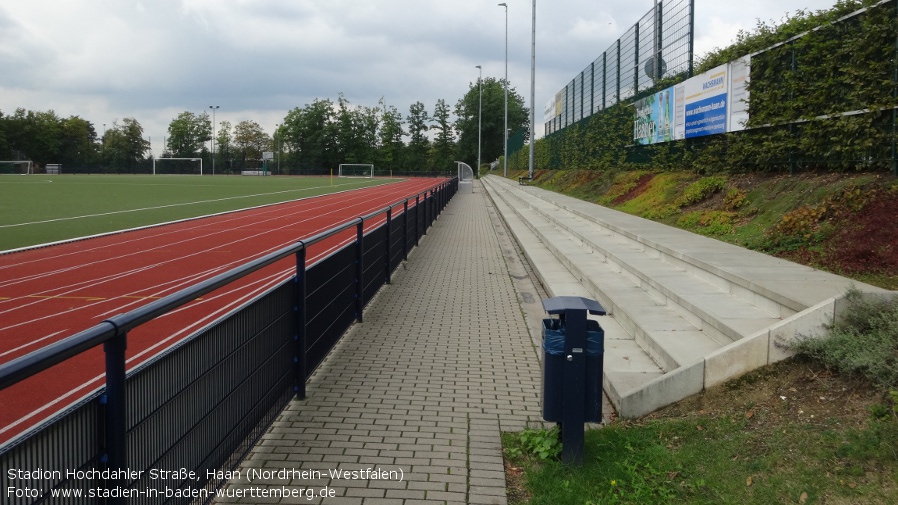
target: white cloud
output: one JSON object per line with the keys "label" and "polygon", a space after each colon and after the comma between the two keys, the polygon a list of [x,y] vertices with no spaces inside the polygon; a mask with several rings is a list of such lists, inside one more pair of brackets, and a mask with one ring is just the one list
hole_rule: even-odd
{"label": "white cloud", "polygon": [[[215,119],[236,122],[252,118],[270,132],[291,108],[307,104],[316,98],[335,100],[341,91],[355,105],[375,106],[381,97],[404,113],[418,100],[431,110],[439,98],[453,106],[478,76],[474,65],[482,65],[484,76],[502,77],[505,70],[505,10],[494,1],[358,0],[161,0],[132,2],[85,0],[0,0],[0,109],[6,113],[18,107],[34,110],[54,109],[62,116],[78,115],[94,123],[98,131],[118,118],[135,117],[158,147],[171,119],[186,109],[199,114],[213,104],[221,106]],[[537,1],[536,123],[541,123],[542,105],[652,7],[653,1],[609,0],[600,4],[583,0]],[[776,19],[801,7],[829,8],[830,0],[765,0],[737,3],[696,0],[696,54],[731,43],[739,28],[750,29],[757,18]],[[530,102],[531,1],[508,0],[509,79],[513,88]]]}

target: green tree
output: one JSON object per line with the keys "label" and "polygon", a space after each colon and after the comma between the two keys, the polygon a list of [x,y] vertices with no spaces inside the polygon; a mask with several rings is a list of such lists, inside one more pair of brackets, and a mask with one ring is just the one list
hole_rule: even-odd
{"label": "green tree", "polygon": [[59,150],[59,142],[61,130],[61,122],[53,110],[44,112],[38,111],[27,111],[23,108],[18,108],[13,116],[7,117],[6,126],[6,132],[8,147],[13,153],[42,165],[56,162]]}
{"label": "green tree", "polygon": [[231,125],[229,121],[221,121],[219,124],[219,128],[216,132],[216,150],[215,155],[217,164],[222,167],[222,171],[231,169],[231,147],[233,138],[231,131]]}
{"label": "green tree", "polygon": [[423,103],[419,101],[411,105],[407,119],[409,140],[405,165],[408,170],[415,171],[421,171],[426,169],[429,165],[428,161],[430,146],[430,142],[426,134],[430,128],[428,123],[431,119],[428,114]]}
{"label": "green tree", "polygon": [[329,100],[316,100],[302,108],[295,108],[289,112],[284,119],[281,129],[284,143],[290,153],[289,162],[300,169],[311,169],[336,168],[335,148],[336,142],[331,125],[334,117],[334,110],[333,103]]}
{"label": "green tree", "polygon": [[377,140],[378,116],[378,110],[360,106],[354,106],[341,94],[338,100],[338,106],[334,126],[337,162],[342,163],[367,163],[373,160]]}
{"label": "green tree", "polygon": [[[481,162],[498,160],[504,150],[505,81],[487,77],[482,80],[481,155]],[[471,84],[469,91],[458,102],[455,109],[456,119],[455,128],[458,135],[458,155],[460,159],[474,166],[477,160],[478,142],[478,119],[480,108],[480,90],[477,82]],[[508,92],[508,128],[512,133],[524,128],[529,128],[529,110],[524,105],[524,99],[509,85]]]}
{"label": "green tree", "polygon": [[450,109],[444,99],[439,99],[434,109],[433,120],[436,123],[431,127],[436,133],[433,143],[433,153],[432,160],[434,169],[439,172],[450,170],[454,167],[455,139],[453,127],[450,121]]}
{"label": "green tree", "polygon": [[112,127],[106,131],[103,144],[103,157],[106,165],[116,171],[133,172],[146,158],[146,154],[150,149],[150,143],[143,138],[143,128],[135,118],[124,118],[121,125],[114,121]]}
{"label": "green tree", "polygon": [[246,120],[237,124],[234,128],[234,137],[233,141],[235,153],[240,160],[245,164],[247,160],[261,160],[263,152],[271,149],[271,138],[265,133],[260,125],[254,121]]}
{"label": "green tree", "polygon": [[209,115],[205,112],[198,115],[188,111],[180,113],[169,125],[166,146],[167,152],[173,157],[193,157],[205,151],[205,143],[211,140],[212,127]]}
{"label": "green tree", "polygon": [[382,98],[380,103],[382,112],[381,119],[381,124],[378,137],[379,145],[377,160],[376,164],[390,170],[399,169],[405,147],[402,139],[405,134],[402,125],[402,116],[395,106],[386,106]]}
{"label": "green tree", "polygon": [[12,159],[12,155],[11,150],[8,143],[6,134],[7,126],[7,122],[3,114],[0,110],[0,159],[4,160],[8,160]]}
{"label": "green tree", "polygon": [[97,134],[93,124],[77,116],[72,116],[61,121],[61,133],[59,145],[59,151],[57,161],[63,165],[68,164],[82,166],[94,164],[97,160],[98,154]]}

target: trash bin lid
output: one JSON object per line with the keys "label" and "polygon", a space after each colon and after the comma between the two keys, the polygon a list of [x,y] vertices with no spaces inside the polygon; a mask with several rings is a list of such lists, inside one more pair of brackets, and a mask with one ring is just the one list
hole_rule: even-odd
{"label": "trash bin lid", "polygon": [[543,300],[543,306],[548,314],[561,314],[568,310],[585,310],[594,315],[604,315],[608,314],[605,310],[597,301],[581,297],[571,296],[560,296]]}

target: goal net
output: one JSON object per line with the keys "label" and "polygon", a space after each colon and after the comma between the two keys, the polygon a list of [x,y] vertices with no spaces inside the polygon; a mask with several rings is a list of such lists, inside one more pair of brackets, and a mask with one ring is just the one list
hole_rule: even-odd
{"label": "goal net", "polygon": [[25,175],[34,173],[33,169],[33,165],[31,161],[0,161],[0,174],[18,174]]}
{"label": "goal net", "polygon": [[153,158],[153,175],[203,175],[202,158]]}
{"label": "goal net", "polygon": [[373,178],[374,174],[374,164],[339,164],[338,176],[342,177]]}

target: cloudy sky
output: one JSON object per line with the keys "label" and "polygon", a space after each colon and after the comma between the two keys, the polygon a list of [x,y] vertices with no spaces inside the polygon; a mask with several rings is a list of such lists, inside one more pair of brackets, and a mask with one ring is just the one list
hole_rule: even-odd
{"label": "cloudy sky", "polygon": [[[479,76],[475,65],[482,65],[484,77],[504,77],[505,10],[491,0],[0,0],[0,111],[8,115],[18,108],[43,111],[53,109],[61,117],[76,115],[94,123],[98,132],[127,116],[138,119],[158,156],[170,121],[185,110],[199,114],[217,104],[216,122],[255,120],[270,134],[288,111],[319,98],[336,100],[341,91],[352,104],[376,107],[380,98],[405,114],[413,102],[421,101],[430,112],[439,98],[453,107]],[[541,125],[543,104],[653,7],[653,0],[538,0],[536,14],[536,122]],[[800,9],[813,11],[830,8],[836,0],[756,0],[741,2],[695,0],[695,56],[731,43],[740,29],[750,30],[758,19],[776,21]],[[509,81],[529,106],[532,0],[508,0]]]}

